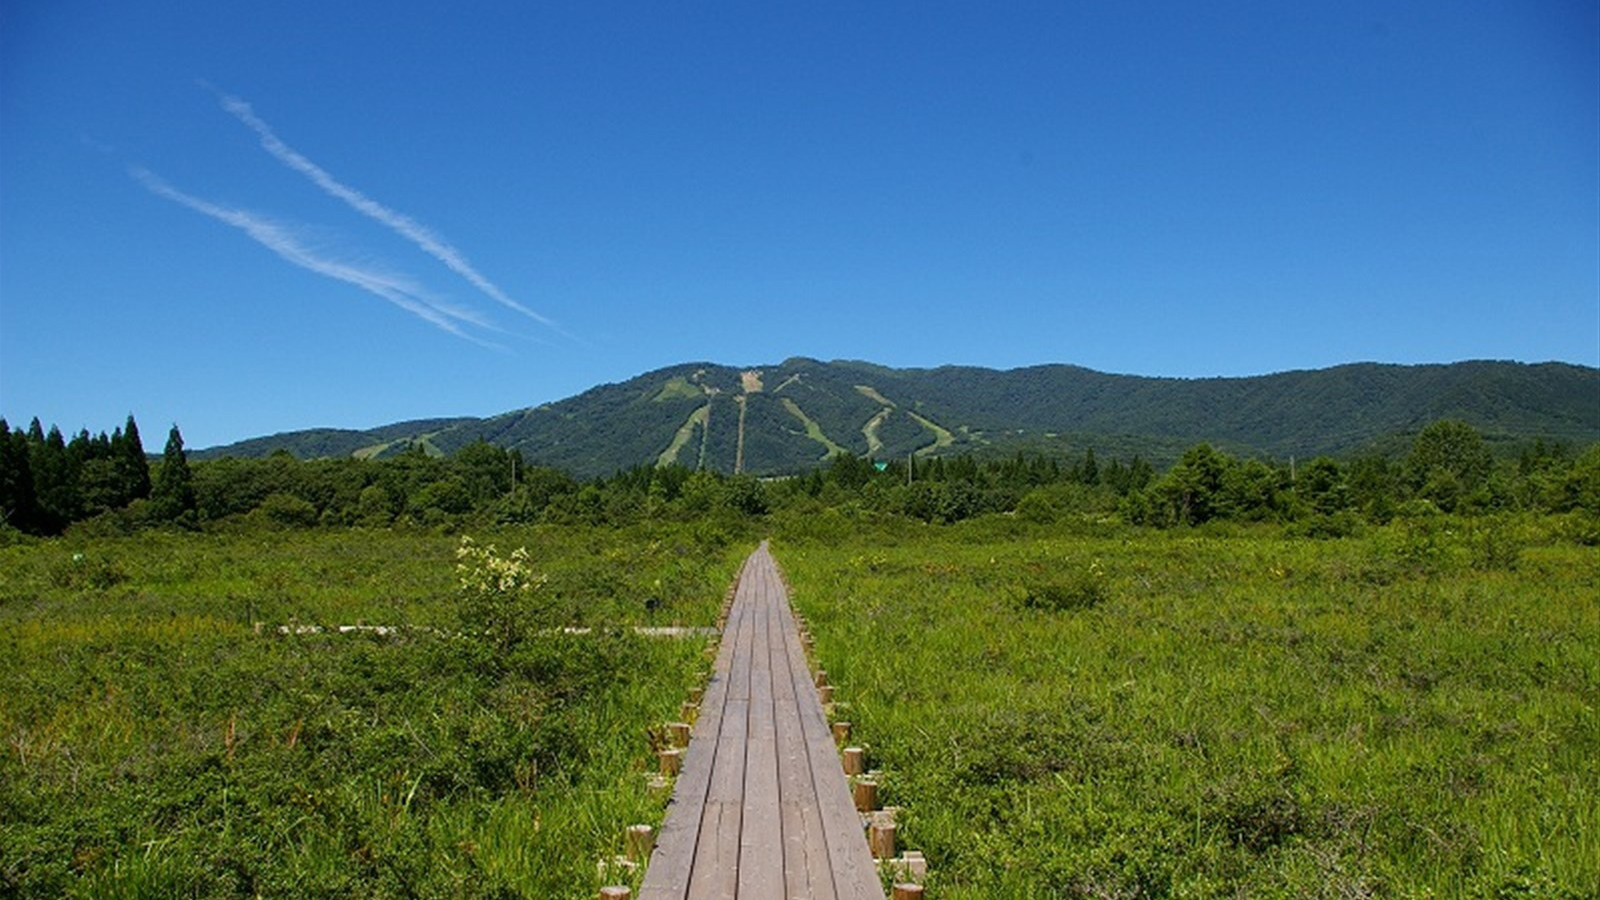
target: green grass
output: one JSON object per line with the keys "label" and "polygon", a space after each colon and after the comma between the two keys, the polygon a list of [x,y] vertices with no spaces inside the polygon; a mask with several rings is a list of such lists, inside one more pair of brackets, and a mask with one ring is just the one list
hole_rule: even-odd
{"label": "green grass", "polygon": [[[1046,527],[1000,517],[947,527],[861,522],[828,510],[775,520],[775,550],[817,635],[817,650],[891,803],[904,806],[900,843],[929,855],[932,898],[1164,897],[1594,897],[1600,876],[1600,558],[1543,520],[1415,520],[1332,542],[1295,539],[1269,527],[1149,532],[1093,521]],[[659,821],[662,806],[645,795],[646,727],[668,719],[705,667],[700,640],[641,639],[625,628],[535,638],[502,658],[456,637],[455,535],[417,529],[70,536],[0,548],[0,897],[591,897],[627,823]],[[481,544],[528,547],[565,623],[708,625],[750,540],[704,524],[628,529],[538,528],[473,533]],[[275,633],[278,623],[419,625],[395,636]]]}
{"label": "green grass", "polygon": [[1482,523],[1398,524],[1359,538],[1323,542],[1287,538],[1275,530],[1147,532],[1095,524],[1047,531],[1000,519],[941,529],[899,525],[853,534],[836,519],[780,533],[773,546],[817,635],[817,650],[872,765],[883,769],[886,802],[904,806],[900,845],[925,851],[932,867],[930,898],[1142,897],[1596,897],[1600,866],[1600,558],[1590,549],[1549,539],[1541,522],[1491,525],[1516,538],[1486,539]]}
{"label": "green grass", "polygon": [[[626,824],[660,821],[661,804],[646,797],[644,774],[654,766],[644,729],[676,716],[677,704],[703,671],[702,640],[644,639],[623,628],[538,636],[504,658],[488,656],[452,633],[456,536],[424,532],[145,533],[129,539],[65,539],[0,549],[0,808],[0,895],[108,897],[491,896],[592,897],[601,877],[596,861],[619,851]],[[709,624],[745,547],[680,527],[668,530],[530,529],[476,535],[480,542],[529,547],[566,619],[577,624]],[[255,633],[254,622],[423,625],[395,636]]]}

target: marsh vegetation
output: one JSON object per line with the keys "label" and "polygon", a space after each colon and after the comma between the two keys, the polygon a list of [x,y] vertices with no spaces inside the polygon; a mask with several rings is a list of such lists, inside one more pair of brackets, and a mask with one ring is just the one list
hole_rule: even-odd
{"label": "marsh vegetation", "polygon": [[1535,442],[1498,457],[1459,422],[1424,428],[1405,454],[1279,464],[1194,446],[1161,474],[1139,459],[959,458],[882,463],[844,455],[797,477],[764,481],[666,465],[582,483],[481,442],[445,460],[416,451],[381,460],[186,460],[176,428],[153,475],[141,467],[133,421],[111,438],[5,431],[0,571],[0,894],[30,897],[590,897],[627,824],[659,822],[662,802],[647,795],[651,735],[705,675],[704,638],[644,638],[629,625],[710,626],[741,557],[768,534],[816,634],[818,657],[902,820],[901,844],[928,854],[931,897],[1589,897],[1600,882],[1600,718],[1600,452]]}

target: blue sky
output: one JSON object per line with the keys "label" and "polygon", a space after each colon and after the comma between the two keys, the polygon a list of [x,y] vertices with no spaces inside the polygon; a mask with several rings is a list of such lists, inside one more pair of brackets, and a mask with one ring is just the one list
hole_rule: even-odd
{"label": "blue sky", "polygon": [[1255,374],[1365,360],[1411,363],[1487,358],[1600,364],[1600,6],[1592,2],[930,3],[111,3],[17,0],[0,5],[0,416],[101,431],[133,411],[148,435],[177,422],[194,448],[297,427],[365,427],[418,416],[490,414],[530,406],[676,362],[773,363],[794,355],[865,359],[894,366],[1076,364],[1112,372],[1193,377]]}

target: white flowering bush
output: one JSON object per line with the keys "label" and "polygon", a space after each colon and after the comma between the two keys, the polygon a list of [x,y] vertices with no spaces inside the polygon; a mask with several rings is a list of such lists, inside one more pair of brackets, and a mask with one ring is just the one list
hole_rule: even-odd
{"label": "white flowering bush", "polygon": [[555,626],[554,611],[546,590],[547,576],[533,568],[527,549],[520,547],[503,557],[493,545],[481,545],[464,536],[456,551],[460,622],[464,634],[500,650],[512,648],[538,630]]}

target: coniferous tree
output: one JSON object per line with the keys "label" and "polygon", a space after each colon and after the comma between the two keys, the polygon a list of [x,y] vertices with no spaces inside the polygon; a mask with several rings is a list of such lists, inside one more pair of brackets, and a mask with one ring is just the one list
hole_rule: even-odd
{"label": "coniferous tree", "polygon": [[94,457],[94,449],[93,440],[85,427],[71,439],[66,445],[67,452],[76,464]]}
{"label": "coniferous tree", "polygon": [[181,435],[175,424],[170,431],[156,479],[152,489],[151,499],[157,516],[168,521],[177,521],[187,513],[193,514],[196,505],[191,472],[188,465]]}
{"label": "coniferous tree", "polygon": [[116,463],[110,454],[109,447],[103,448],[91,443],[89,452],[79,463],[78,487],[80,499],[80,513],[84,516],[93,516],[125,506],[127,501],[116,467]]}
{"label": "coniferous tree", "polygon": [[35,442],[32,435],[39,420],[35,419],[29,435],[29,463],[33,477],[35,502],[38,514],[37,525],[46,533],[58,533],[79,516],[80,498],[78,479],[79,466],[73,454],[69,454],[66,443],[58,427],[53,425],[43,440]]}
{"label": "coniferous tree", "polygon": [[0,523],[21,530],[32,530],[35,526],[33,482],[26,434],[20,430],[12,433],[4,419],[0,419]]}
{"label": "coniferous tree", "polygon": [[1079,471],[1079,481],[1084,484],[1091,485],[1097,485],[1100,481],[1100,470],[1092,447],[1086,449],[1083,461]]}
{"label": "coniferous tree", "polygon": [[130,412],[122,432],[120,452],[117,456],[119,471],[128,500],[148,498],[151,492],[151,480],[147,458],[134,417]]}

